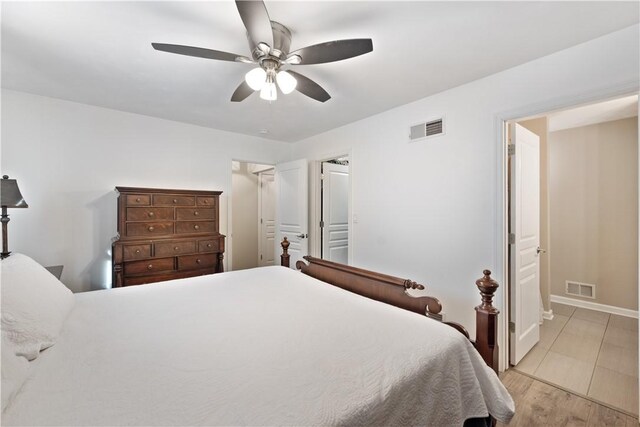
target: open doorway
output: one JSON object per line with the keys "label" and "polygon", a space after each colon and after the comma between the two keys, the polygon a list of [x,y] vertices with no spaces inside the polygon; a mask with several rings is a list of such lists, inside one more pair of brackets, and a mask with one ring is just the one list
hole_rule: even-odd
{"label": "open doorway", "polygon": [[232,187],[230,199],[229,244],[228,270],[239,270],[270,265],[275,265],[275,199],[274,166],[270,165],[239,161],[233,160],[232,165]]}
{"label": "open doorway", "polygon": [[638,96],[634,95],[508,122],[509,168],[508,188],[509,212],[509,342],[510,364],[519,371],[637,416],[638,408]]}

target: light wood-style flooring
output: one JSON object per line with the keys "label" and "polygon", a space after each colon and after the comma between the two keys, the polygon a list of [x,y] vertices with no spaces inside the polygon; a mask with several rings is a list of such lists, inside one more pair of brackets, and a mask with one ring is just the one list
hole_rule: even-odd
{"label": "light wood-style flooring", "polygon": [[[638,419],[590,400],[545,383],[511,369],[501,375],[502,381],[513,397],[516,407],[516,414],[510,423],[509,427],[519,426],[524,427],[549,426],[557,427],[570,426],[599,427],[603,426],[622,427],[638,427]],[[498,426],[505,425],[498,422]]]}

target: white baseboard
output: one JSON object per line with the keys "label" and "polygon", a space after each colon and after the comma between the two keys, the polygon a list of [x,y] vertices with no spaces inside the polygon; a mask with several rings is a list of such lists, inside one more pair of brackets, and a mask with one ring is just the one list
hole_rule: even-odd
{"label": "white baseboard", "polygon": [[635,318],[639,317],[638,311],[602,304],[586,301],[555,295],[551,295],[550,298],[551,302],[559,303],[572,306],[594,310],[627,317]]}
{"label": "white baseboard", "polygon": [[554,317],[553,310],[551,309],[547,311],[543,311],[543,319],[546,320],[553,320]]}

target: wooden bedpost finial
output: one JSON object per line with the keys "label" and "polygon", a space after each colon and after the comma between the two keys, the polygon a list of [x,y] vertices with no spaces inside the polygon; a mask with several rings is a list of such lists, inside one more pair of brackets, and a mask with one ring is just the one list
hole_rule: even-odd
{"label": "wooden bedpost finial", "polygon": [[283,250],[283,252],[281,255],[281,266],[288,267],[286,268],[290,267],[290,256],[288,253],[288,247],[290,246],[290,242],[288,241],[287,237],[284,237],[282,243],[281,241],[281,246]]}
{"label": "wooden bedpost finial", "polygon": [[493,296],[499,286],[497,282],[491,278],[491,270],[483,270],[483,277],[476,281],[476,285],[480,291],[482,298],[482,303],[475,308],[476,312],[476,336],[475,347],[489,366],[497,373],[499,364],[499,352],[497,340],[498,332],[498,328],[497,317],[500,311],[492,305]]}
{"label": "wooden bedpost finial", "polygon": [[484,276],[476,281],[476,285],[480,291],[482,298],[482,305],[479,307],[485,310],[497,313],[499,312],[492,304],[494,294],[500,285],[495,280],[491,278],[491,271],[487,269],[483,271]]}

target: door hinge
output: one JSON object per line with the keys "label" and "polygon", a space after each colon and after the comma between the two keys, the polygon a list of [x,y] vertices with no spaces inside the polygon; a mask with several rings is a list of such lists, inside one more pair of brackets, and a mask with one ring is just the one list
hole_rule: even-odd
{"label": "door hinge", "polygon": [[515,333],[515,323],[513,322],[509,322],[509,329],[510,333]]}
{"label": "door hinge", "polygon": [[260,258],[261,261],[263,259],[263,255],[261,253]]}
{"label": "door hinge", "polygon": [[509,233],[509,244],[515,244],[516,242],[516,237],[514,233]]}
{"label": "door hinge", "polygon": [[320,175],[320,179],[323,180],[324,180],[325,176],[324,177],[324,173],[321,173]]}
{"label": "door hinge", "polygon": [[263,220],[261,217],[260,222],[262,224],[263,224]]}
{"label": "door hinge", "polygon": [[516,151],[515,144],[508,144],[508,155],[510,156],[515,155]]}
{"label": "door hinge", "polygon": [[322,229],[324,226],[324,221],[320,221],[320,224],[319,224]]}

